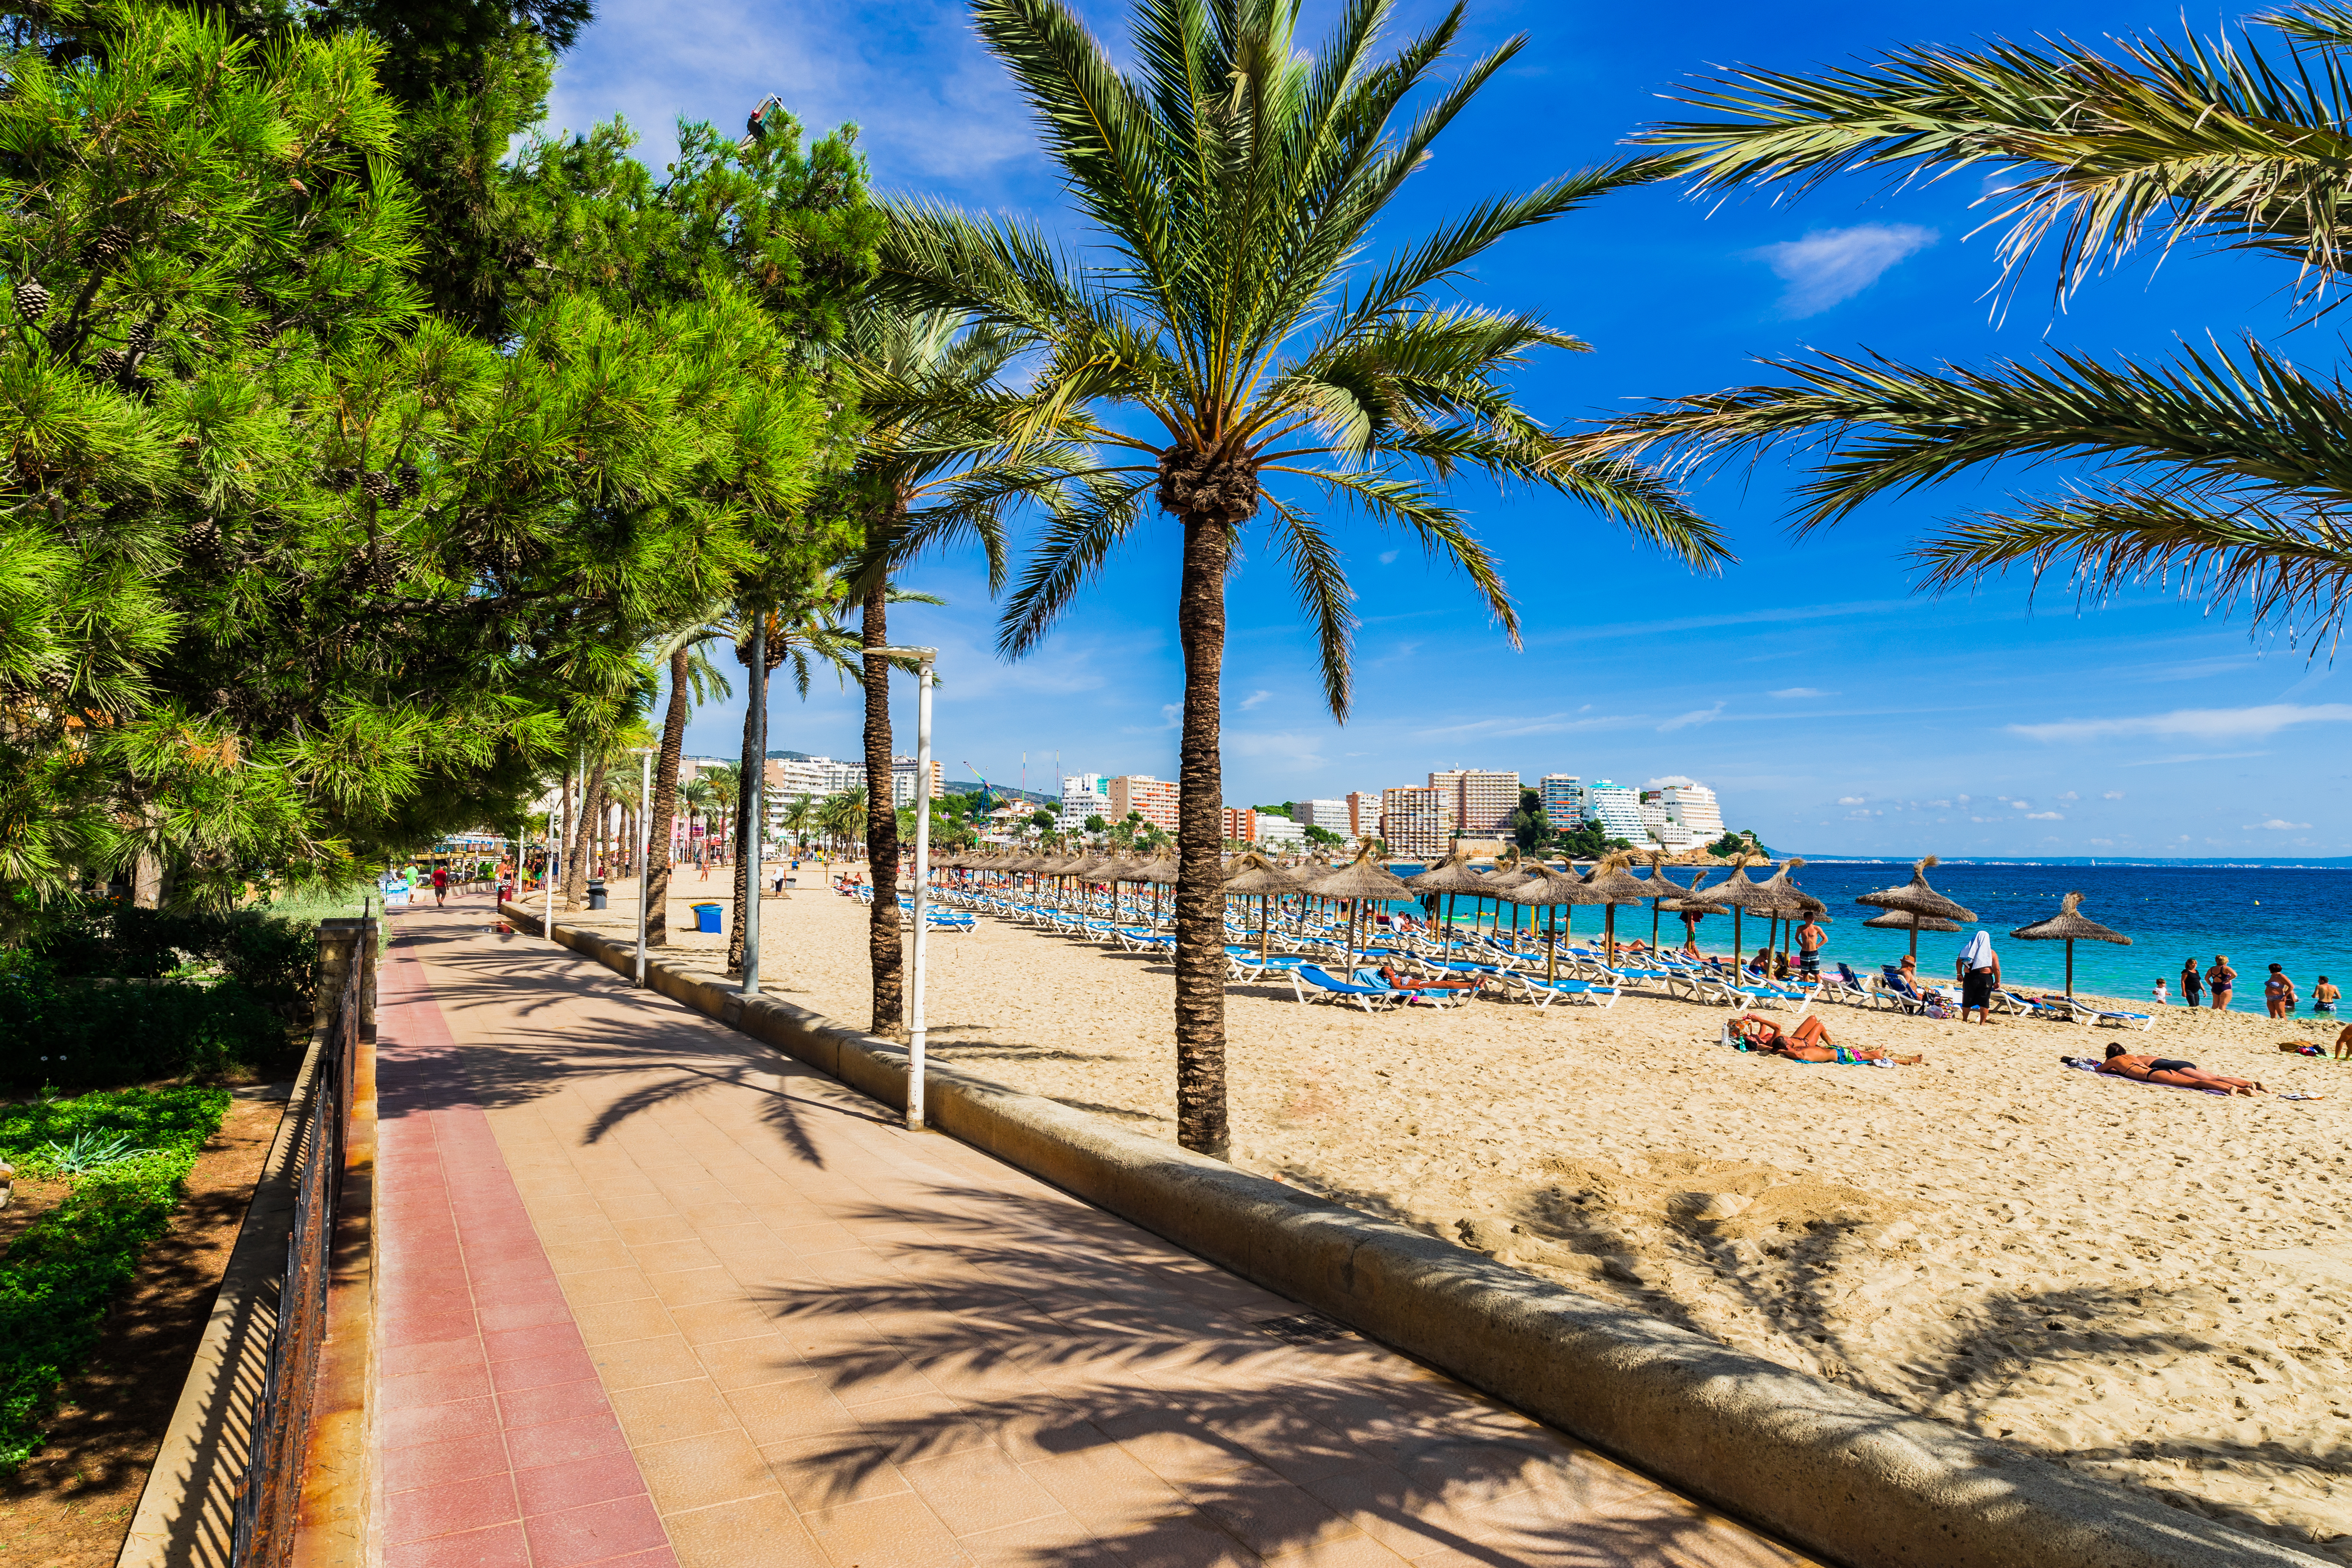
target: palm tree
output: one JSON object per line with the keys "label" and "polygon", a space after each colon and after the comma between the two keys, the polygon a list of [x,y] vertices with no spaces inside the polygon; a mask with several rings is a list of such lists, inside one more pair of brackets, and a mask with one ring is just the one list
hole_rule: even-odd
{"label": "palm tree", "polygon": [[[887,605],[913,596],[894,590],[893,575],[929,548],[970,536],[984,549],[992,590],[1002,590],[1004,574],[1003,514],[1010,503],[1054,485],[1076,451],[1024,437],[1019,402],[996,384],[1026,341],[1025,334],[969,322],[951,311],[900,309],[877,299],[852,323],[849,363],[859,384],[861,415],[868,421],[848,485],[866,531],[857,582],[863,647],[887,647]],[[903,838],[894,804],[888,664],[869,653],[864,661],[865,754],[867,785],[867,857],[870,867],[896,868]],[[877,897],[869,911],[873,1032],[885,1035],[903,1028],[902,944],[897,900]]]}
{"label": "palm tree", "polygon": [[[1453,303],[1467,266],[1499,239],[1658,173],[1657,160],[1629,160],[1488,201],[1370,269],[1358,265],[1372,228],[1439,134],[1525,41],[1510,41],[1442,86],[1432,76],[1460,31],[1458,9],[1384,62],[1372,56],[1395,0],[1356,0],[1313,58],[1296,47],[1297,0],[1137,0],[1133,76],[1124,73],[1061,0],[977,0],[977,26],[1032,103],[1046,147],[1104,244],[1080,260],[1064,256],[1033,229],[929,205],[896,208],[877,288],[911,305],[952,310],[1042,345],[1015,411],[1039,441],[1077,435],[1076,411],[1126,420],[1086,429],[1100,457],[1070,466],[1053,515],[1007,605],[1000,649],[1028,652],[1153,502],[1181,535],[1176,618],[1183,655],[1176,1008],[1179,1140],[1212,1154],[1226,1150],[1218,726],[1226,581],[1246,525],[1261,515],[1320,639],[1325,698],[1338,719],[1349,710],[1350,592],[1338,549],[1305,494],[1361,511],[1459,566],[1514,640],[1517,621],[1495,563],[1439,487],[1461,469],[1557,490],[1589,502],[1641,538],[1706,568],[1728,558],[1718,536],[1655,475],[1621,459],[1581,458],[1516,403],[1504,377],[1538,349],[1584,346],[1531,314]],[[1434,95],[1418,119],[1391,133],[1391,115],[1425,88]]]}
{"label": "palm tree", "polygon": [[805,844],[807,835],[815,825],[815,812],[812,797],[805,793],[795,797],[782,813],[781,824],[789,833],[793,834],[797,844]]}
{"label": "palm tree", "polygon": [[[863,839],[866,834],[867,793],[859,789],[845,789],[826,797],[818,808],[816,819],[818,826],[831,837],[841,852],[845,853],[847,847]],[[876,879],[876,897],[885,896],[882,883]]]}
{"label": "palm tree", "polygon": [[[2341,433],[2352,425],[2352,388],[2339,376],[2313,376],[2252,341],[2109,363],[2071,354],[1968,369],[1821,353],[1766,363],[1792,380],[1669,400],[1612,424],[1584,446],[1598,458],[1643,451],[1704,460],[1788,441],[1828,443],[1793,520],[1800,531],[1838,521],[1878,494],[1907,491],[1988,462],[2083,457],[2105,463],[2114,478],[1943,525],[1913,552],[1937,591],[2025,565],[2036,579],[2062,565],[2084,595],[2175,573],[2221,605],[2245,600],[2255,626],[2285,621],[2292,636],[2335,631],[2352,584],[2352,485]],[[2346,280],[2348,177],[2341,149],[2352,124],[2352,13],[2310,4],[2258,20],[2285,40],[2283,59],[2252,33],[2217,44],[2123,39],[2118,59],[2074,44],[1902,48],[1879,65],[1808,75],[1742,68],[1682,98],[1710,118],[1657,126],[1636,140],[1671,149],[1697,193],[1718,194],[1740,185],[1805,187],[1845,169],[1909,179],[1981,168],[1993,181],[2011,282],[2045,239],[2056,237],[2060,297],[2148,239],[2263,252],[2294,265],[2293,289],[2307,304]]]}
{"label": "palm tree", "polygon": [[723,860],[734,847],[730,831],[740,803],[743,769],[740,763],[730,763],[713,765],[701,771],[699,776],[709,785],[710,795],[705,811],[715,820],[716,855]]}
{"label": "palm tree", "polygon": [[649,945],[666,945],[673,825],[679,798],[678,778],[686,728],[691,707],[731,695],[731,686],[709,658],[705,645],[714,635],[708,615],[698,615],[671,629],[648,647],[649,662],[657,668],[667,666],[668,692],[654,779],[654,799],[648,828],[653,879],[647,894],[646,937]]}
{"label": "palm tree", "polygon": [[712,787],[705,777],[697,774],[678,790],[679,797],[688,806],[689,814],[689,832],[694,826],[704,825],[714,796]]}

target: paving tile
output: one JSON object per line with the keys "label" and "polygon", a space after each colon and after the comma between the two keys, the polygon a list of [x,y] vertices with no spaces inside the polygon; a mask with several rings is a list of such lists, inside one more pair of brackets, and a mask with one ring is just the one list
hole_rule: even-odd
{"label": "paving tile", "polygon": [[870,1498],[910,1491],[912,1488],[890,1458],[888,1448],[852,1430],[800,1437],[761,1446],[760,1452],[787,1499],[803,1513]]}
{"label": "paving tile", "polygon": [[1064,1456],[1023,1466],[1024,1474],[1039,1484],[1066,1509],[1109,1538],[1117,1531],[1156,1518],[1191,1514],[1191,1506],[1176,1489],[1122,1448],[1113,1446]]}
{"label": "paving tile", "polygon": [[911,1493],[877,1498],[803,1514],[803,1523],[837,1568],[887,1563],[895,1568],[960,1568],[972,1561],[944,1525],[918,1497]]}
{"label": "paving tile", "polygon": [[488,1371],[494,1391],[503,1394],[597,1377],[596,1364],[584,1348],[570,1348],[550,1353],[502,1361]]}
{"label": "paving tile", "polygon": [[956,1535],[962,1536],[1005,1527],[1044,1515],[1066,1512],[1050,1492],[1013,1465],[1002,1450],[991,1447],[971,1448],[934,1458],[911,1459],[898,1465],[899,1472]]}
{"label": "paving tile", "polygon": [[515,1521],[461,1535],[446,1535],[395,1546],[387,1544],[383,1554],[383,1568],[533,1568],[522,1524]]}
{"label": "paving tile", "polygon": [[990,1531],[959,1536],[958,1544],[982,1568],[1034,1568],[1049,1563],[1055,1568],[1125,1568],[1124,1558],[1102,1543],[1073,1515],[1057,1511]]}
{"label": "paving tile", "polygon": [[771,1333],[694,1347],[693,1353],[714,1383],[724,1391],[770,1383],[815,1378],[816,1371],[803,1360],[788,1340],[780,1334]]}
{"label": "paving tile", "polygon": [[503,1392],[498,1397],[502,1418],[508,1431],[537,1425],[590,1417],[611,1410],[605,1392],[592,1372],[587,1377],[569,1382]]}
{"label": "paving tile", "polygon": [[639,1447],[634,1451],[636,1462],[658,1510],[666,1515],[780,1491],[781,1487],[764,1458],[740,1429],[726,1429],[671,1442]]}
{"label": "paving tile", "polygon": [[479,1348],[476,1350],[477,1364],[413,1373],[403,1375],[383,1377],[379,1384],[379,1406],[387,1413],[482,1397],[493,1392],[489,1367],[479,1362]]}
{"label": "paving tile", "polygon": [[671,1237],[657,1242],[632,1246],[629,1249],[636,1267],[648,1275],[720,1267],[720,1259],[698,1238],[678,1238]]}
{"label": "paving tile", "polygon": [[609,1395],[614,1410],[634,1447],[738,1427],[741,1425],[719,1391],[706,1379],[693,1379],[653,1386],[614,1391]]}
{"label": "paving tile", "polygon": [[478,1333],[471,1333],[442,1341],[385,1349],[379,1354],[380,1374],[386,1379],[425,1372],[462,1369],[486,1365],[483,1343]]}
{"label": "paving tile", "polygon": [[532,1358],[583,1348],[583,1343],[576,1324],[566,1322],[540,1325],[485,1334],[483,1342],[488,1361],[494,1367],[507,1361]]}
{"label": "paving tile", "polygon": [[533,1515],[523,1521],[530,1548],[532,1568],[576,1568],[625,1553],[667,1545],[667,1537],[649,1498],[639,1496],[595,1503],[557,1512]]}
{"label": "paving tile", "polygon": [[689,1380],[704,1375],[705,1364],[681,1336],[674,1333],[655,1338],[602,1345],[588,1353],[608,1393]]}
{"label": "paving tile", "polygon": [[698,1346],[768,1334],[777,1327],[772,1311],[750,1301],[737,1299],[668,1309],[670,1318],[689,1342]]}
{"label": "paving tile", "polygon": [[575,1308],[572,1314],[584,1342],[591,1347],[633,1340],[671,1335],[680,1331],[668,1312],[657,1300],[626,1300]]}
{"label": "paving tile", "polygon": [[381,1426],[383,1447],[392,1449],[425,1443],[436,1443],[493,1436],[499,1430],[495,1399],[485,1397],[385,1413]]}
{"label": "paving tile", "polygon": [[656,1298],[673,1309],[692,1306],[707,1302],[743,1299],[743,1287],[727,1268],[713,1267],[647,1275]]}
{"label": "paving tile", "polygon": [[378,1457],[383,1487],[387,1493],[457,1482],[507,1472],[510,1463],[502,1436],[495,1432],[471,1436],[385,1450]]}
{"label": "paving tile", "polygon": [[859,1418],[814,1379],[753,1385],[727,1392],[723,1397],[733,1420],[740,1423],[755,1443],[764,1444],[814,1435],[861,1429]]}
{"label": "paving tile", "polygon": [[644,1494],[647,1487],[634,1458],[625,1450],[516,1471],[513,1479],[519,1505],[523,1515],[551,1512]]}
{"label": "paving tile", "polygon": [[507,1446],[517,1471],[607,1456],[628,1454],[628,1441],[618,1421],[609,1415],[524,1427],[509,1435]]}
{"label": "paving tile", "polygon": [[383,1539],[387,1546],[474,1531],[520,1517],[512,1478],[502,1469],[499,1473],[390,1493],[384,1498]]}
{"label": "paving tile", "polygon": [[[664,1521],[681,1568],[835,1568],[794,1510],[780,1495],[769,1495],[668,1516]],[[890,1558],[875,1558],[863,1568],[885,1568]]]}

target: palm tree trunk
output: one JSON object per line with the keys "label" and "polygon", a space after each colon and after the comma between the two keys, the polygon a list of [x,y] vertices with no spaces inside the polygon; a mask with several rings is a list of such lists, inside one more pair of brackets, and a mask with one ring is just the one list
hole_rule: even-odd
{"label": "palm tree trunk", "polygon": [[578,909],[584,899],[588,868],[587,860],[593,843],[593,815],[602,795],[606,767],[605,762],[601,756],[583,783],[577,821],[567,858],[564,895],[568,908]]}
{"label": "palm tree trunk", "polygon": [[764,769],[764,732],[761,721],[761,671],[753,670],[746,683],[749,689],[737,793],[731,827],[734,838],[732,909],[728,946],[728,969],[730,973],[741,973],[745,951],[744,931],[749,896],[756,896],[757,853],[746,854],[740,841],[743,829],[750,822],[751,791],[761,784]]}
{"label": "palm tree trunk", "polygon": [[[902,1029],[902,951],[896,887],[899,848],[892,772],[888,660],[869,655],[864,659],[865,716],[864,738],[867,799],[866,849],[875,894],[869,914],[869,958],[872,985],[873,1034],[894,1036]],[[862,643],[867,650],[887,646],[887,581],[877,581],[866,596],[862,612]]]}
{"label": "palm tree trunk", "polygon": [[1222,1159],[1228,1153],[1224,1019],[1220,728],[1220,689],[1225,625],[1224,584],[1230,551],[1229,531],[1222,521],[1187,516],[1177,618],[1185,667],[1181,752],[1175,941],[1178,1142],[1185,1148]]}

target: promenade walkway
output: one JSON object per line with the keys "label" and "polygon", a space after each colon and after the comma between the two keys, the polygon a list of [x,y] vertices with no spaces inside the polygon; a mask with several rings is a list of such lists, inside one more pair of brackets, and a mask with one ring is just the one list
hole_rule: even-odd
{"label": "promenade walkway", "polygon": [[541,940],[495,936],[485,901],[398,912],[380,990],[382,1471],[384,1568],[869,1567],[962,1563],[1177,1568],[1197,1565],[1547,1564],[1765,1568],[1801,1560],[1445,1378],[1303,1314],[1298,1308],[941,1135],[907,1133],[886,1109]]}

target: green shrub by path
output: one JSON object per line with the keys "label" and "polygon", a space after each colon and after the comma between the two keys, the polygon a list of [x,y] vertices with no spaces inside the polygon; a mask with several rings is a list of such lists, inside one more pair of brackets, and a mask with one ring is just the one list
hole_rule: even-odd
{"label": "green shrub by path", "polygon": [[132,1281],[144,1249],[165,1229],[196,1156],[226,1115],[231,1096],[218,1089],[128,1089],[47,1101],[0,1106],[0,1156],[29,1177],[55,1173],[38,1150],[89,1133],[125,1134],[141,1152],[81,1174],[64,1201],[26,1227],[0,1258],[0,1479],[10,1477],[40,1446],[62,1382],[83,1365],[100,1333],[108,1308]]}
{"label": "green shrub by path", "polygon": [[77,981],[60,977],[40,964],[24,964],[0,973],[0,1038],[10,1045],[0,1056],[0,1091],[30,1091],[51,1086],[70,1091],[182,1076],[216,1077],[234,1072],[282,1070],[299,1060],[299,1045],[281,1011],[266,1005],[239,983]]}

